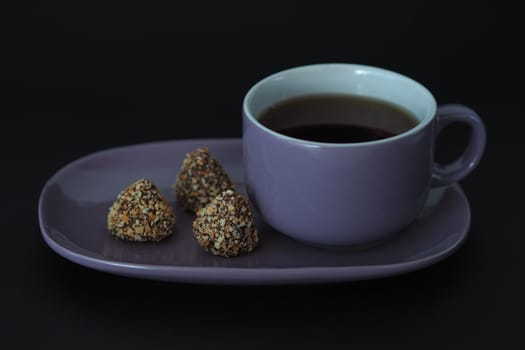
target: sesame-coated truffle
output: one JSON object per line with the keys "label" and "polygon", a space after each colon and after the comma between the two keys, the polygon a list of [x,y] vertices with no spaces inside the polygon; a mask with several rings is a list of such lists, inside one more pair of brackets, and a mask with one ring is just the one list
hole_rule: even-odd
{"label": "sesame-coated truffle", "polygon": [[257,245],[259,240],[257,231],[247,199],[231,190],[226,190],[212,200],[208,205],[197,212],[197,217],[193,223],[194,237],[202,248],[206,251],[214,255],[220,255],[226,257],[231,257],[251,252]]}
{"label": "sesame-coated truffle", "polygon": [[158,188],[150,181],[146,179],[140,179],[129,186],[118,195],[117,199],[110,208],[107,220],[108,229],[112,235],[120,239],[139,242],[150,241],[158,241],[172,234],[176,219],[173,209],[168,202],[162,195]]}
{"label": "sesame-coated truffle", "polygon": [[195,212],[209,203],[217,195],[226,190],[235,188],[229,177],[217,160],[213,157],[208,148],[199,148],[194,151],[186,155],[180,171],[173,187],[174,193],[179,203],[187,210]]}

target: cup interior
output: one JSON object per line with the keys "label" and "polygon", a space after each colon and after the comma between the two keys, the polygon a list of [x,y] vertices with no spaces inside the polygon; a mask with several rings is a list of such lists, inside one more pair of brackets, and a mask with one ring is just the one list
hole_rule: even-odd
{"label": "cup interior", "polygon": [[276,73],[260,81],[249,90],[244,100],[243,108],[247,117],[257,122],[263,111],[283,101],[302,96],[324,94],[346,94],[367,97],[388,102],[407,110],[414,117],[420,122],[415,127],[407,132],[412,132],[422,127],[432,119],[436,110],[436,102],[431,93],[419,83],[403,75],[383,69],[364,65],[344,64],[318,64],[294,68]]}

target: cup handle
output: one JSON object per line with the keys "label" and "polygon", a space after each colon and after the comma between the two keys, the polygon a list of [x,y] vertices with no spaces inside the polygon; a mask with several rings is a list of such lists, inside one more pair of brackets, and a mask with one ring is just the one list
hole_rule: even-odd
{"label": "cup handle", "polygon": [[469,142],[465,150],[460,157],[450,164],[442,165],[434,163],[432,173],[432,187],[445,186],[458,181],[467,176],[478,164],[483,154],[486,142],[486,131],[483,123],[480,117],[471,109],[462,105],[451,104],[438,107],[437,114],[437,128],[436,137],[438,137],[441,131],[450,124],[456,122],[466,123],[471,128],[471,134]]}

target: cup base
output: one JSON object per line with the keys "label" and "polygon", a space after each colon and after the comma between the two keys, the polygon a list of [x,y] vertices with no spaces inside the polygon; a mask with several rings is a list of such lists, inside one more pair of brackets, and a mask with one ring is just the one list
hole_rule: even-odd
{"label": "cup base", "polygon": [[343,245],[333,245],[317,243],[294,239],[300,243],[317,249],[326,250],[337,252],[349,252],[362,251],[377,247],[383,244],[391,239],[393,237],[389,237],[368,243],[359,244]]}

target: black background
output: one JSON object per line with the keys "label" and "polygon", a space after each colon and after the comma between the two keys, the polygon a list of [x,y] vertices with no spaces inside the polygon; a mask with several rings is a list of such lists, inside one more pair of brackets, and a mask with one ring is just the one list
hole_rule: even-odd
{"label": "black background", "polygon": [[[144,2],[113,3],[41,2],[2,10],[2,98],[2,276],[0,310],[0,338],[7,348],[20,348],[35,343],[42,347],[85,349],[102,347],[151,348],[244,346],[250,348],[292,345],[314,348],[357,345],[374,348],[397,345],[426,348],[492,346],[505,347],[522,342],[524,299],[522,246],[525,242],[521,217],[525,209],[523,198],[523,85],[523,29],[520,11],[503,2],[360,2],[286,2],[248,1],[237,4],[214,2],[172,3],[168,6]],[[37,200],[44,182],[58,169],[78,157],[113,146],[168,139],[241,136],[240,112],[243,95],[253,83],[273,72],[299,65],[326,62],[348,62],[375,65],[401,72],[427,85],[440,103],[460,102],[476,109],[486,123],[488,138],[486,153],[478,169],[461,183],[470,201],[473,218],[468,241],[457,253],[435,266],[403,276],[373,281],[306,286],[266,287],[202,286],[137,280],[96,272],[71,263],[52,252],[41,239],[37,218]],[[440,140],[439,159],[453,159],[468,133],[463,127],[451,127]]]}

